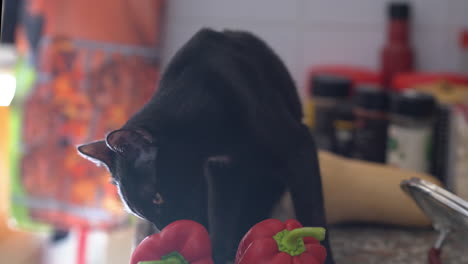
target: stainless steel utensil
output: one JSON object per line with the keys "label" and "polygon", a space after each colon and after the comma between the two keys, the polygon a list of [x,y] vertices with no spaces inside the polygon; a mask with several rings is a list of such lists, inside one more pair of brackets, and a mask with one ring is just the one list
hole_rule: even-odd
{"label": "stainless steel utensil", "polygon": [[[438,255],[448,235],[452,235],[462,243],[468,244],[468,202],[464,200],[452,193],[436,185],[418,178],[413,178],[401,182],[401,188],[413,198],[418,205],[432,221],[434,229],[440,233],[431,251],[433,255],[436,251],[437,256]],[[430,261],[434,256],[430,254]],[[432,263],[440,263],[440,259],[439,262],[429,262]]]}

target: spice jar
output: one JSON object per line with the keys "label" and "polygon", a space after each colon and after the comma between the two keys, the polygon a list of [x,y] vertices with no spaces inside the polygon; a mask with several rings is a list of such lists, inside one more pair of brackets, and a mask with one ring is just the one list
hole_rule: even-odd
{"label": "spice jar", "polygon": [[389,97],[387,92],[376,86],[367,85],[358,87],[355,94],[353,111],[355,119],[354,124],[353,151],[353,157],[355,158],[374,162],[385,163],[386,157],[386,148],[388,123]]}
{"label": "spice jar", "polygon": [[387,163],[394,166],[415,171],[428,173],[430,169],[431,153],[431,146],[433,126],[436,104],[434,99],[431,95],[417,92],[413,90],[409,90],[401,94],[394,95],[391,100],[391,110],[389,132],[389,137],[387,151]]}
{"label": "spice jar", "polygon": [[312,128],[318,149],[333,151],[334,125],[335,115],[337,107],[346,101],[349,95],[351,87],[351,81],[345,78],[331,75],[317,75],[312,80],[312,90],[313,100],[312,100],[314,112],[314,120]]}

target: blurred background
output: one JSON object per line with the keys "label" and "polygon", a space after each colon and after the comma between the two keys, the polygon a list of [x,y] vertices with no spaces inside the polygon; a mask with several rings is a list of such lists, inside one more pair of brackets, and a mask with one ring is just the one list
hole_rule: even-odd
{"label": "blurred background", "polygon": [[[119,127],[157,91],[159,75],[176,51],[201,28],[247,30],[262,38],[282,59],[295,80],[304,108],[304,122],[310,127],[321,153],[320,157],[328,220],[334,225],[332,243],[338,263],[426,263],[426,253],[436,238],[430,221],[399,188],[399,181],[414,175],[440,185],[466,200],[468,194],[468,0],[420,0],[406,1],[372,0],[217,1],[161,0],[4,0],[0,52],[0,263],[128,263],[137,224],[123,209],[107,172],[90,164],[76,154],[75,145],[101,138],[108,132]],[[468,263],[468,258],[460,242],[450,242],[443,257],[446,263]]]}

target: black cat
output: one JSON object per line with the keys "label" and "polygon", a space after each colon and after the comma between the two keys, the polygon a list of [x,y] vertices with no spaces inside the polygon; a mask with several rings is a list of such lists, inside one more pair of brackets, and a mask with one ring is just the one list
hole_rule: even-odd
{"label": "black cat", "polygon": [[[238,243],[251,226],[269,217],[274,206],[287,189],[291,192],[297,219],[305,226],[326,226],[324,213],[321,182],[315,146],[307,127],[301,123],[302,115],[301,106],[293,81],[282,62],[264,42],[247,32],[229,31],[218,32],[208,29],[202,29],[181,48],[169,64],[160,82],[159,89],[152,99],[119,130],[111,132],[104,140],[82,145],[78,149],[81,154],[95,162],[106,164],[123,200],[130,211],[162,228],[171,222],[181,219],[191,219],[203,224],[208,228],[212,237],[215,263],[224,263],[234,258]],[[327,263],[333,263],[327,237],[324,242],[329,254]]]}

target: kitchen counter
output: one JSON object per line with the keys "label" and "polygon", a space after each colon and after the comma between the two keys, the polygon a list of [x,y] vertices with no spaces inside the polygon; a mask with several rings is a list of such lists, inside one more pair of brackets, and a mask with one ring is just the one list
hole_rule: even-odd
{"label": "kitchen counter", "polygon": [[[393,227],[347,225],[348,226],[335,226],[330,228],[331,243],[335,259],[337,264],[368,264],[379,263],[377,264],[398,263],[427,264],[427,252],[436,240],[437,232],[427,229],[409,229]],[[443,248],[442,259],[442,264],[457,264],[468,263],[468,246],[464,246],[449,238]]]}

